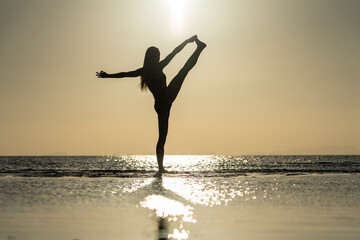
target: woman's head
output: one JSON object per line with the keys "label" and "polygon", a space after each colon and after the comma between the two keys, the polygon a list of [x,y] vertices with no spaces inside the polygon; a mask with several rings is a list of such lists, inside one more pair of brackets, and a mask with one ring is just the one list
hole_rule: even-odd
{"label": "woman's head", "polygon": [[147,73],[149,73],[150,69],[154,67],[155,65],[159,63],[160,57],[160,53],[159,49],[153,46],[152,46],[148,48],[145,54],[144,62],[143,67],[143,74],[141,77],[141,81],[140,86],[142,90],[146,90],[147,86],[145,82],[146,81]]}
{"label": "woman's head", "polygon": [[147,66],[149,66],[155,63],[158,63],[160,59],[160,53],[159,49],[153,46],[148,48],[145,54],[144,63],[144,67]]}

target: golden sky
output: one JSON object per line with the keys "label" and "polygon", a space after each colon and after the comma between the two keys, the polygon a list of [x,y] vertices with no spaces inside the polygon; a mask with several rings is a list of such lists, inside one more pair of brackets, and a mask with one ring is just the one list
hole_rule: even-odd
{"label": "golden sky", "polygon": [[[163,58],[184,40],[195,34],[208,45],[195,67],[189,74],[171,112],[169,133],[166,146],[166,154],[360,154],[360,44],[360,1],[312,0],[291,1],[285,0],[185,0],[158,0],[70,1],[20,0],[14,1],[0,0],[0,155],[92,154],[154,154],[157,137],[157,120],[151,92],[141,92],[138,86],[140,78],[118,79],[99,79],[95,77],[95,71],[102,70],[111,73],[141,68],[146,48],[153,45],[159,47]],[[165,70],[169,82],[195,48],[193,44],[186,47]]]}

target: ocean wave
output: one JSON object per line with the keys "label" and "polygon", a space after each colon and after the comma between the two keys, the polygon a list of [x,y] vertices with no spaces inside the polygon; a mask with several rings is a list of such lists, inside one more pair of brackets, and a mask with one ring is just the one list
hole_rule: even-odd
{"label": "ocean wave", "polygon": [[[165,168],[171,171],[172,175],[178,175],[191,176],[195,175],[204,176],[225,176],[253,174],[281,174],[288,175],[311,174],[338,173],[360,173],[360,155],[336,156],[245,156],[193,155],[167,155],[165,158]],[[121,156],[24,156],[0,157],[0,176],[43,177],[149,177],[154,175],[158,169],[155,156],[151,155],[125,155]]]}
{"label": "ocean wave", "polygon": [[[78,171],[58,170],[41,170],[26,169],[22,170],[12,170],[0,171],[0,177],[10,176],[15,177],[80,177],[99,178],[103,177],[126,178],[153,177],[156,173],[156,171],[142,170],[82,170]],[[335,169],[327,170],[312,170],[310,169],[306,170],[284,169],[249,169],[245,170],[231,170],[223,171],[225,170],[203,171],[171,171],[165,174],[168,176],[180,176],[189,177],[193,176],[200,177],[218,177],[241,176],[245,176],[251,174],[261,174],[265,175],[274,174],[279,174],[289,176],[295,175],[318,174],[322,174],[337,173],[341,174],[348,173],[360,173],[360,170],[339,170]]]}

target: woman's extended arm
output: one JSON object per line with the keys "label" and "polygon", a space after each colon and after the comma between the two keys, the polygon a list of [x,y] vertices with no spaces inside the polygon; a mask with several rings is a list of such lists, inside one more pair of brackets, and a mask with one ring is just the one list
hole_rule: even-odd
{"label": "woman's extended arm", "polygon": [[189,43],[193,42],[197,39],[197,35],[195,35],[190,38],[186,40],[172,51],[165,59],[160,62],[160,63],[162,67],[163,68],[169,64],[169,63],[177,53],[178,53]]}
{"label": "woman's extended arm", "polygon": [[137,77],[141,75],[142,73],[142,68],[140,68],[134,71],[126,72],[122,72],[111,74],[109,74],[103,71],[97,72],[96,71],[96,76],[99,78],[118,78],[133,77]]}

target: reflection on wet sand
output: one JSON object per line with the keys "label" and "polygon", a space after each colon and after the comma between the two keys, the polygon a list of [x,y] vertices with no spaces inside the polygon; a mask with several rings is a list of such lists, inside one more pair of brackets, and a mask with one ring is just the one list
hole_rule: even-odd
{"label": "reflection on wet sand", "polygon": [[193,214],[192,207],[185,205],[182,203],[178,201],[170,199],[166,197],[159,195],[151,195],[147,197],[146,196],[145,200],[140,203],[142,207],[147,208],[148,208],[155,211],[156,215],[159,217],[166,218],[170,221],[176,221],[179,219],[183,222],[196,223],[196,221],[193,216]]}
{"label": "reflection on wet sand", "polygon": [[168,238],[168,226],[167,219],[165,218],[159,217],[158,220],[158,239],[161,240],[167,240]]}
{"label": "reflection on wet sand", "polygon": [[[186,228],[186,224],[193,223],[197,223],[194,215],[192,203],[184,198],[180,195],[168,189],[164,188],[163,178],[148,179],[141,182],[137,182],[132,186],[122,190],[125,192],[136,195],[136,198],[144,199],[138,204],[142,207],[152,210],[158,220],[158,235],[159,239],[175,239],[179,240],[188,238],[189,232]],[[169,230],[170,226],[171,222],[171,231]]]}
{"label": "reflection on wet sand", "polygon": [[138,205],[151,210],[156,217],[158,222],[158,239],[188,239],[190,233],[187,228],[188,224],[192,224],[197,223],[196,216],[194,212],[196,205],[211,207],[218,205],[225,205],[230,201],[237,196],[245,196],[254,193],[246,186],[247,182],[243,182],[244,186],[242,187],[239,182],[235,182],[237,188],[226,181],[222,180],[222,184],[214,184],[214,180],[208,181],[205,179],[162,177],[157,178],[135,181],[132,186],[123,189],[123,192],[136,195],[137,199],[143,199]]}

